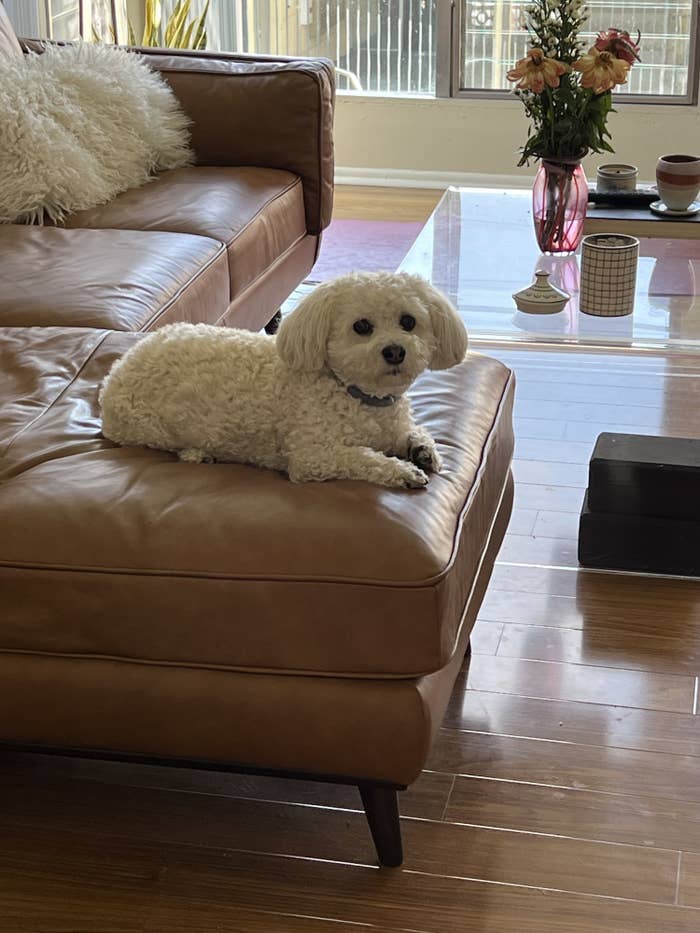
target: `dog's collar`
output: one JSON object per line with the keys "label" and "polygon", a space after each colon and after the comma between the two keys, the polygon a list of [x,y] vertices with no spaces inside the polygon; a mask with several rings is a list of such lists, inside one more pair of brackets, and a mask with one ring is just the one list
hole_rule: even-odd
{"label": "dog's collar", "polygon": [[366,393],[357,385],[348,385],[341,380],[335,372],[329,370],[331,375],[338,385],[345,388],[347,393],[352,397],[358,400],[363,404],[373,407],[388,407],[395,404],[400,396],[390,395],[379,397]]}
{"label": "dog's collar", "polygon": [[362,403],[374,407],[387,407],[393,405],[397,400],[397,396],[391,395],[380,397],[367,394],[359,387],[355,385],[350,385],[345,387],[347,392],[351,397],[358,399]]}

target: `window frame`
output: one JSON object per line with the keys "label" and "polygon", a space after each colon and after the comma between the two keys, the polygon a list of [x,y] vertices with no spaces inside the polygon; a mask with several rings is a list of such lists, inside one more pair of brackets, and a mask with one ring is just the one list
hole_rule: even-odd
{"label": "window frame", "polygon": [[[437,53],[436,97],[441,98],[490,100],[513,99],[512,93],[507,89],[460,88],[462,19],[464,8],[463,0],[437,0]],[[700,0],[693,0],[691,14],[690,43],[688,65],[688,87],[685,95],[651,95],[627,94],[615,96],[615,104],[695,106],[698,102],[698,80],[700,69],[700,44],[698,37]]]}

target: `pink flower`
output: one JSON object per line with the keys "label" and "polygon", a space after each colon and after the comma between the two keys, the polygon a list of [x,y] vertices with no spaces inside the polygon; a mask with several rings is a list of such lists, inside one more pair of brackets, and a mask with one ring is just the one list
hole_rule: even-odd
{"label": "pink flower", "polygon": [[636,41],[632,40],[629,32],[612,28],[599,33],[595,43],[595,48],[600,52],[609,52],[616,58],[628,62],[631,66],[639,57],[639,45],[642,34],[638,32]]}

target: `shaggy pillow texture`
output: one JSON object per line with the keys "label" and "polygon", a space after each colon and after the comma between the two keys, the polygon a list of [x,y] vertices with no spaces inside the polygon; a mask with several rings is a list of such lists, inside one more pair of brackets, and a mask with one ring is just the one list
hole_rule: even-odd
{"label": "shaggy pillow texture", "polygon": [[57,223],[68,214],[107,202],[121,191],[145,184],[154,172],[190,165],[194,158],[189,147],[188,121],[167,84],[135,54],[97,44],[85,44],[60,48],[49,47],[41,54],[24,55],[22,59],[0,56],[0,222],[42,222],[46,218]]}

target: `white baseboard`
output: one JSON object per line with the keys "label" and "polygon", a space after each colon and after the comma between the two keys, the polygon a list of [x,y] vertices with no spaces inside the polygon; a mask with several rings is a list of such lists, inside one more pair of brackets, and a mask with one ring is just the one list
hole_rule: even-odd
{"label": "white baseboard", "polygon": [[383,169],[338,166],[335,170],[335,185],[352,185],[436,189],[443,189],[450,186],[464,187],[531,188],[534,175],[516,175],[458,172],[434,172],[418,170]]}

